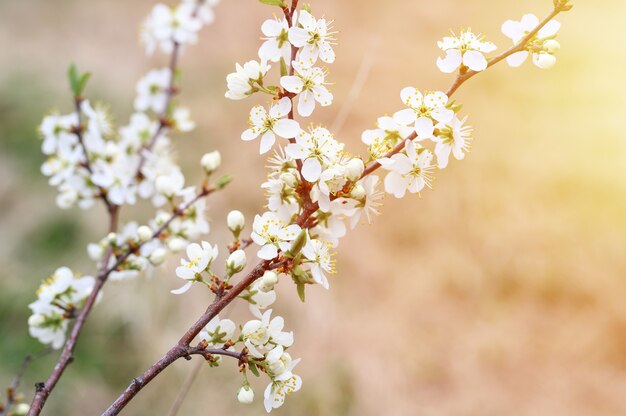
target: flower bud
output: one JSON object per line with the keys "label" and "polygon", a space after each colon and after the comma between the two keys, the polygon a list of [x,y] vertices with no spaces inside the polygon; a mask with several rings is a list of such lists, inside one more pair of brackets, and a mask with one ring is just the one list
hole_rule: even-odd
{"label": "flower bud", "polygon": [[264,274],[259,282],[258,287],[260,291],[264,292],[268,292],[273,290],[278,281],[278,275],[273,271],[268,270],[264,272]]}
{"label": "flower bud", "polygon": [[87,252],[90,259],[94,261],[100,261],[104,255],[105,251],[105,248],[99,243],[90,243],[87,247]]}
{"label": "flower bud", "polygon": [[117,243],[117,234],[113,232],[111,232],[105,237],[108,244],[112,245],[116,245]]}
{"label": "flower bud", "polygon": [[186,248],[187,244],[187,242],[183,239],[178,237],[174,237],[167,242],[168,248],[173,252],[179,252]]}
{"label": "flower bud", "polygon": [[156,216],[155,221],[158,226],[160,226],[164,224],[170,219],[171,216],[172,215],[165,212],[161,212]]}
{"label": "flower bud", "polygon": [[30,405],[26,403],[20,403],[15,406],[12,411],[11,414],[15,416],[26,416],[28,413],[30,409]]}
{"label": "flower bud", "polygon": [[209,153],[204,154],[201,159],[201,165],[204,169],[207,174],[210,174],[219,168],[221,164],[221,156],[219,151],[214,151]]}
{"label": "flower bud", "polygon": [[237,273],[241,271],[245,268],[246,264],[246,253],[240,249],[233,252],[228,258],[226,264],[227,270],[230,275]]}
{"label": "flower bud", "polygon": [[239,390],[237,397],[238,401],[243,404],[249,404],[253,402],[254,398],[254,393],[251,387],[247,385],[243,385]]}
{"label": "flower bud", "polygon": [[141,242],[146,242],[152,239],[152,237],[153,233],[149,226],[142,225],[144,226],[140,226],[137,230],[137,233],[138,237]]}
{"label": "flower bud", "polygon": [[546,40],[543,44],[543,49],[547,52],[551,54],[553,54],[559,50],[560,46],[559,42],[553,39],[549,39],[551,40]]}
{"label": "flower bud", "polygon": [[56,201],[57,205],[60,209],[69,209],[78,199],[78,193],[71,189],[61,193],[56,197]]}
{"label": "flower bud", "polygon": [[228,227],[234,235],[237,240],[240,233],[245,225],[245,217],[239,210],[234,210],[229,212],[227,216],[227,223]]}
{"label": "flower bud", "polygon": [[362,175],[365,168],[363,161],[359,158],[354,158],[349,160],[345,167],[345,172],[346,178],[352,181],[357,181]]}
{"label": "flower bud", "polygon": [[554,66],[556,62],[556,57],[548,53],[542,52],[544,53],[534,54],[533,56],[533,60],[536,65],[537,66],[542,69],[548,69]]}
{"label": "flower bud", "polygon": [[297,186],[298,182],[298,180],[294,174],[287,172],[284,173],[280,175],[280,180],[288,186],[293,188]]}
{"label": "flower bud", "polygon": [[45,318],[40,314],[33,314],[35,315],[31,315],[28,319],[28,325],[32,327],[38,327],[44,323],[45,322]]}
{"label": "flower bud", "polygon": [[363,186],[359,184],[356,184],[352,189],[350,193],[350,197],[356,200],[361,200],[366,197],[366,192]]}
{"label": "flower bud", "polygon": [[168,197],[171,197],[175,195],[179,189],[178,189],[177,185],[173,179],[170,176],[162,175],[158,176],[155,182],[155,187],[157,192]]}
{"label": "flower bud", "polygon": [[157,266],[161,265],[165,260],[167,253],[167,251],[163,248],[157,248],[149,255],[148,259],[152,265]]}

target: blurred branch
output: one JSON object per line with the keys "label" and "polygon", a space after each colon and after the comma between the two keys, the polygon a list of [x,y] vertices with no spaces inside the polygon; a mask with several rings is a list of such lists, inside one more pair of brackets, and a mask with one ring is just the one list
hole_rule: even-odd
{"label": "blurred branch", "polygon": [[48,347],[36,354],[30,354],[26,356],[23,360],[17,373],[13,379],[10,385],[7,389],[7,399],[5,404],[1,406],[0,412],[0,416],[9,416],[11,407],[15,404],[16,395],[15,395],[23,377],[31,362],[48,354],[53,350]]}
{"label": "blurred branch", "polygon": [[[127,260],[129,256],[138,250],[144,242],[132,246],[128,244],[124,254],[118,258],[112,266],[108,266],[113,250],[109,247],[102,263],[101,270],[97,277],[95,285],[85,304],[78,314],[76,321],[66,342],[60,357],[51,375],[45,383],[36,383],[37,389],[30,409],[29,416],[39,415],[48,397],[67,367],[73,360],[73,352],[87,318],[92,309],[99,294],[109,275]],[[199,200],[211,194],[216,189],[205,187],[191,200],[180,207],[176,208],[168,220],[155,231],[150,241],[159,237],[175,219],[181,216]],[[110,217],[110,229],[113,233],[117,228],[119,209],[116,205]]]}

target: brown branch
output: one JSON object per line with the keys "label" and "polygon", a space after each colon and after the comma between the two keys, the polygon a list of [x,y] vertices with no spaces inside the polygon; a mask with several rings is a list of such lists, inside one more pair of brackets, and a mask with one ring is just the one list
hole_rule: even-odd
{"label": "brown branch", "polygon": [[[102,262],[101,268],[92,291],[78,315],[62,351],[61,355],[50,376],[45,383],[37,383],[36,393],[29,412],[29,416],[39,415],[48,397],[67,367],[73,360],[73,352],[87,318],[90,313],[103,286],[106,282],[110,274],[123,264],[126,260],[146,242],[142,242],[134,245],[127,244],[125,253],[117,258],[113,265],[108,266],[110,259],[113,254],[112,246],[108,248]],[[203,187],[202,191],[193,199],[182,206],[175,209],[170,218],[153,233],[152,239],[158,238],[176,218],[181,216],[200,199],[214,192],[213,188]],[[110,219],[110,232],[116,232],[118,225],[118,209],[116,205]]]}
{"label": "brown branch", "polygon": [[[178,342],[162,357],[147,369],[141,376],[134,378],[126,389],[102,415],[107,416],[117,415],[145,386],[170,365],[177,360],[190,355],[189,345],[197,335],[211,320],[255,281],[262,276],[265,271],[275,269],[285,264],[289,259],[281,258],[275,261],[265,260],[260,262],[238,283],[234,287],[215,299],[200,318],[193,324]],[[317,209],[317,204],[308,202],[296,220],[296,224],[302,226]]]}

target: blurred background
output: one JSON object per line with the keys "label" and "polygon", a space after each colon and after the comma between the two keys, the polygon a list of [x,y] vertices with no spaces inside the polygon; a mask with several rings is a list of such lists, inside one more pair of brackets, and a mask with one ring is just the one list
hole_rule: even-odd
{"label": "blurred background", "polygon": [[[306,304],[300,303],[290,282],[281,282],[279,302],[273,308],[287,319],[287,328],[295,330],[296,342],[290,353],[304,359],[298,368],[305,384],[276,415],[626,415],[626,135],[623,128],[626,56],[624,49],[626,2],[615,0],[598,2],[576,1],[573,11],[562,16],[557,67],[545,72],[528,63],[517,70],[501,64],[469,81],[455,96],[475,128],[474,147],[467,160],[452,163],[436,180],[434,190],[398,201],[387,196],[383,215],[343,239],[330,291],[310,287]],[[72,110],[65,74],[69,61],[94,73],[87,90],[89,99],[108,103],[119,127],[128,121],[136,80],[152,67],[167,65],[165,56],[146,57],[138,42],[138,25],[152,6],[152,1],[90,0],[0,0],[0,386],[7,386],[25,354],[42,349],[27,333],[28,305],[42,279],[63,264],[89,275],[93,270],[84,247],[104,235],[103,209],[61,211],[54,205],[54,193],[38,170],[43,159],[35,127],[50,109]],[[483,33],[504,50],[511,42],[500,33],[500,23],[530,11],[543,17],[551,10],[551,0],[506,1],[460,0],[384,2],[371,0],[311,0],[314,13],[334,20],[339,40],[336,63],[330,67],[336,104],[318,111],[317,121],[334,126],[338,137],[354,154],[365,153],[359,135],[379,117],[402,108],[398,93],[403,86],[445,90],[453,78],[436,70],[437,39],[466,26]],[[257,154],[257,145],[239,141],[252,101],[225,101],[225,76],[239,63],[256,57],[261,23],[273,10],[253,0],[223,0],[216,10],[217,22],[202,32],[201,41],[182,56],[182,104],[190,107],[199,128],[177,139],[179,156],[191,181],[199,176],[198,155],[217,148],[223,154],[223,171],[234,174],[235,182],[210,200],[211,242],[226,242],[225,215],[232,208],[243,210],[249,221],[264,205],[261,189],[264,162]],[[178,284],[172,260],[155,275],[120,284],[109,284],[83,335],[73,364],[62,379],[43,414],[52,415],[99,415],[135,375],[167,350],[210,301],[208,294],[196,289],[181,298],[168,294]],[[263,414],[261,399],[266,382],[256,385],[257,402],[243,407],[234,398],[240,382],[231,361],[216,370],[203,365],[180,415]],[[182,384],[197,364],[179,361],[141,393],[124,415],[166,415]],[[26,373],[22,390],[31,398],[34,382],[46,379],[57,357],[56,353],[36,361]],[[352,105],[348,96],[364,60],[368,78]],[[152,211],[144,204],[125,211],[125,219],[149,217]],[[246,305],[238,305],[221,315],[241,321],[249,317]],[[341,110],[346,119],[335,120]]]}

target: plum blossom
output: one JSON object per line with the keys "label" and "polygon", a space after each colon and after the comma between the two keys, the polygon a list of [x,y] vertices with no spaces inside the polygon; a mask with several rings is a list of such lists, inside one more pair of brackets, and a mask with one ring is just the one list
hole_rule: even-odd
{"label": "plum blossom", "polygon": [[472,127],[465,125],[467,116],[460,120],[456,115],[448,125],[438,125],[439,134],[433,139],[436,143],[434,152],[437,157],[438,165],[439,169],[443,169],[447,166],[450,153],[458,160],[464,159],[465,153],[469,151],[471,140]]}
{"label": "plum blossom", "polygon": [[449,36],[438,42],[439,48],[446,53],[446,57],[437,59],[437,66],[442,72],[449,73],[453,72],[463,65],[474,71],[482,71],[487,68],[488,62],[483,53],[492,52],[497,49],[496,45],[491,42],[484,41],[482,35],[477,35],[469,31],[464,31],[458,36]]}
{"label": "plum blossom", "polygon": [[136,111],[142,112],[147,110],[151,110],[156,113],[163,113],[167,104],[167,99],[168,91],[171,80],[171,72],[169,68],[153,69],[138,81],[136,88],[137,95],[134,102],[134,107]]}
{"label": "plum blossom", "polygon": [[219,316],[215,316],[202,330],[199,334],[199,339],[207,342],[207,345],[211,347],[224,345],[228,340],[232,339],[236,329],[235,323],[229,319],[220,319]]}
{"label": "plum blossom", "polygon": [[259,258],[267,260],[274,259],[278,254],[278,249],[285,251],[289,250],[292,241],[297,237],[301,230],[299,226],[295,224],[290,225],[279,219],[275,213],[271,212],[265,212],[262,216],[256,215],[253,224],[253,230],[251,237],[254,242],[261,247],[257,254]]}
{"label": "plum blossom", "polygon": [[395,154],[387,161],[382,166],[390,171],[385,178],[384,184],[386,192],[393,194],[397,198],[402,198],[405,194],[407,190],[412,193],[418,193],[426,186],[431,187],[431,177],[430,173],[433,168],[431,164],[433,156],[429,150],[423,148],[412,141],[408,141],[405,147],[407,154],[401,153]]}
{"label": "plum blossom", "polygon": [[271,67],[267,65],[266,60],[262,60],[259,62],[252,60],[247,62],[242,66],[237,63],[236,66],[236,72],[227,75],[227,84],[228,90],[225,94],[225,97],[234,100],[240,100],[245,98],[256,91],[255,83],[262,84],[263,77],[265,76]]}
{"label": "plum blossom", "polygon": [[293,332],[283,332],[284,324],[284,318],[277,316],[271,319],[272,310],[270,309],[261,314],[257,315],[258,319],[249,321],[242,327],[242,335],[245,344],[253,357],[261,358],[265,355],[260,351],[265,350],[267,345],[280,345],[287,348],[293,344]]}
{"label": "plum blossom", "polygon": [[401,125],[405,125],[414,124],[414,129],[417,136],[417,140],[432,139],[434,130],[434,121],[441,123],[446,123],[450,121],[454,115],[454,111],[447,108],[448,98],[446,94],[442,92],[431,92],[424,95],[413,87],[406,87],[401,92],[401,96],[402,100],[409,108],[399,111],[394,114],[394,120]]}
{"label": "plum blossom", "polygon": [[144,23],[141,34],[142,40],[146,48],[147,54],[152,54],[158,46],[165,53],[171,53],[175,44],[183,45],[188,44],[192,44],[197,42],[197,34],[203,25],[203,21],[196,15],[196,2],[184,2],[172,7],[162,4],[158,4],[154,6],[150,14]]}
{"label": "plum blossom", "polygon": [[285,148],[285,152],[292,158],[302,160],[302,175],[308,182],[316,182],[325,168],[337,162],[343,150],[343,145],[336,141],[328,130],[322,127],[316,127],[308,133],[302,130],[295,139],[295,143],[288,144]]}
{"label": "plum blossom", "polygon": [[284,97],[278,101],[280,102],[270,105],[269,113],[263,106],[258,105],[252,108],[249,120],[250,128],[243,132],[241,138],[245,141],[252,141],[261,135],[260,154],[267,153],[272,147],[276,140],[276,135],[287,139],[295,137],[299,133],[300,129],[298,122],[291,119],[285,118],[291,110],[291,102],[288,97]]}
{"label": "plum blossom", "polygon": [[290,28],[288,38],[292,45],[301,48],[297,59],[300,64],[304,66],[313,66],[319,57],[324,62],[329,63],[333,63],[335,59],[335,54],[332,47],[334,43],[334,32],[331,32],[328,22],[324,19],[315,19],[310,13],[305,10],[301,10],[298,20],[300,26],[294,26]]}
{"label": "plum blossom", "polygon": [[[537,32],[534,36],[530,38],[523,50],[515,53],[506,58],[508,64],[513,67],[517,67],[523,64],[531,52],[532,54],[533,63],[540,68],[547,69],[553,66],[556,62],[556,58],[554,54],[560,47],[559,43],[554,39],[560,27],[560,23],[555,20],[551,20]],[[518,44],[539,25],[540,21],[534,14],[526,14],[518,21],[508,20],[504,22],[501,29],[504,35],[510,38],[514,44]]]}
{"label": "plum blossom", "polygon": [[181,265],[176,268],[176,275],[180,278],[188,281],[185,285],[178,289],[170,291],[174,294],[181,294],[187,292],[194,281],[202,280],[201,274],[210,268],[211,264],[216,258],[218,255],[218,249],[217,245],[212,247],[208,242],[202,240],[201,245],[196,243],[189,244],[186,251],[188,260],[182,259],[180,260]]}
{"label": "plum blossom", "polygon": [[332,104],[333,96],[325,86],[325,71],[318,67],[306,67],[295,61],[294,60],[293,65],[296,75],[292,76],[282,76],[280,82],[282,87],[291,93],[298,94],[298,114],[304,117],[310,116],[314,110],[317,102],[323,106],[328,106]]}
{"label": "plum blossom", "polygon": [[[265,61],[278,62],[282,58],[286,63],[290,62],[291,52],[291,45],[289,42],[289,25],[286,18],[276,18],[266,20],[261,27],[262,32],[264,36],[264,42],[259,49],[258,54],[260,59]],[[297,22],[297,13],[294,13],[292,21],[293,23]]]}
{"label": "plum blossom", "polygon": [[328,244],[316,239],[309,239],[309,240],[302,250],[302,254],[310,261],[311,273],[315,281],[327,290],[329,288],[329,284],[325,272],[330,273],[335,273],[334,264]]}
{"label": "plum blossom", "polygon": [[388,153],[400,142],[411,134],[415,130],[407,125],[398,123],[393,117],[385,116],[377,118],[377,129],[365,130],[362,134],[361,139],[364,144],[368,145],[368,151],[372,159],[378,159],[383,157]]}

